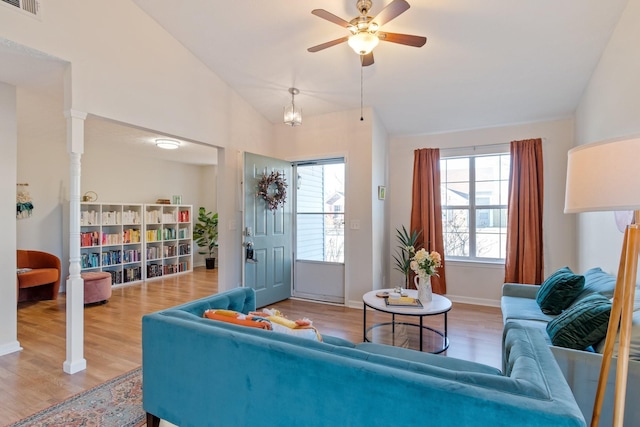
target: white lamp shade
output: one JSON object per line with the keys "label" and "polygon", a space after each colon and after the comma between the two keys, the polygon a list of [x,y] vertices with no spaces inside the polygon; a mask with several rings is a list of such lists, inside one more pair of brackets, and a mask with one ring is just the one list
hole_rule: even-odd
{"label": "white lamp shade", "polygon": [[607,211],[640,210],[640,138],[636,138],[595,143],[579,146],[569,151],[568,156],[567,176],[564,213],[573,213],[595,211]]}

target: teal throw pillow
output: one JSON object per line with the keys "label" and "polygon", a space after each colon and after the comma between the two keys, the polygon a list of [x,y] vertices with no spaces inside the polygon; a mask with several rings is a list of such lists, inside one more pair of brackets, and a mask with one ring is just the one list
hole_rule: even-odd
{"label": "teal throw pillow", "polygon": [[555,315],[559,314],[570,305],[582,290],[584,286],[585,280],[584,276],[575,274],[567,267],[563,267],[555,272],[547,278],[541,286],[536,295],[536,300],[543,313],[548,314]]}
{"label": "teal throw pillow", "polygon": [[612,304],[610,300],[597,292],[586,297],[548,323],[546,328],[553,345],[573,349],[582,350],[601,341],[606,335]]}

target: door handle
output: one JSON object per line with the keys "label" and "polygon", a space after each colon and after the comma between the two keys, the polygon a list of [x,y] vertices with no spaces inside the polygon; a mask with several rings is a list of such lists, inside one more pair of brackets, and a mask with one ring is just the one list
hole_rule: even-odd
{"label": "door handle", "polygon": [[249,241],[248,241],[244,243],[244,244],[246,248],[245,253],[245,261],[248,263],[254,263],[254,264],[258,262],[258,260],[254,259],[254,255],[253,242]]}

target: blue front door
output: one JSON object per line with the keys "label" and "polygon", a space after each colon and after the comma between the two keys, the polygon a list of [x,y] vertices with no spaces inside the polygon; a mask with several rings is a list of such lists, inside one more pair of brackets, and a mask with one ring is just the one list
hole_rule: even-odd
{"label": "blue front door", "polygon": [[[290,193],[292,166],[290,162],[245,152],[244,159],[244,225],[243,230],[244,258],[244,286],[256,289],[257,307],[262,307],[291,297],[292,243],[292,223]],[[279,172],[287,186],[283,205],[279,204],[276,209],[270,209],[267,200],[258,195],[259,184],[263,177],[270,176],[272,172]],[[267,197],[273,199],[281,196],[283,191],[279,191],[275,182],[267,188]]]}

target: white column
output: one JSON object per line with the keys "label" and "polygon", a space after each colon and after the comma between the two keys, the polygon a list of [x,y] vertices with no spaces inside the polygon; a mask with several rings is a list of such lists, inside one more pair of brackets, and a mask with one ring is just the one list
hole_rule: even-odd
{"label": "white column", "polygon": [[69,277],[66,283],[66,359],[63,365],[64,373],[73,374],[86,369],[86,361],[83,356],[84,344],[84,282],[80,275],[81,268],[80,261],[80,202],[81,180],[81,157],[84,145],[84,124],[87,114],[76,110],[69,110],[64,113],[67,120],[67,148],[70,155],[70,202],[69,210],[70,214],[69,233],[70,242],[69,247],[70,262],[69,269]]}

